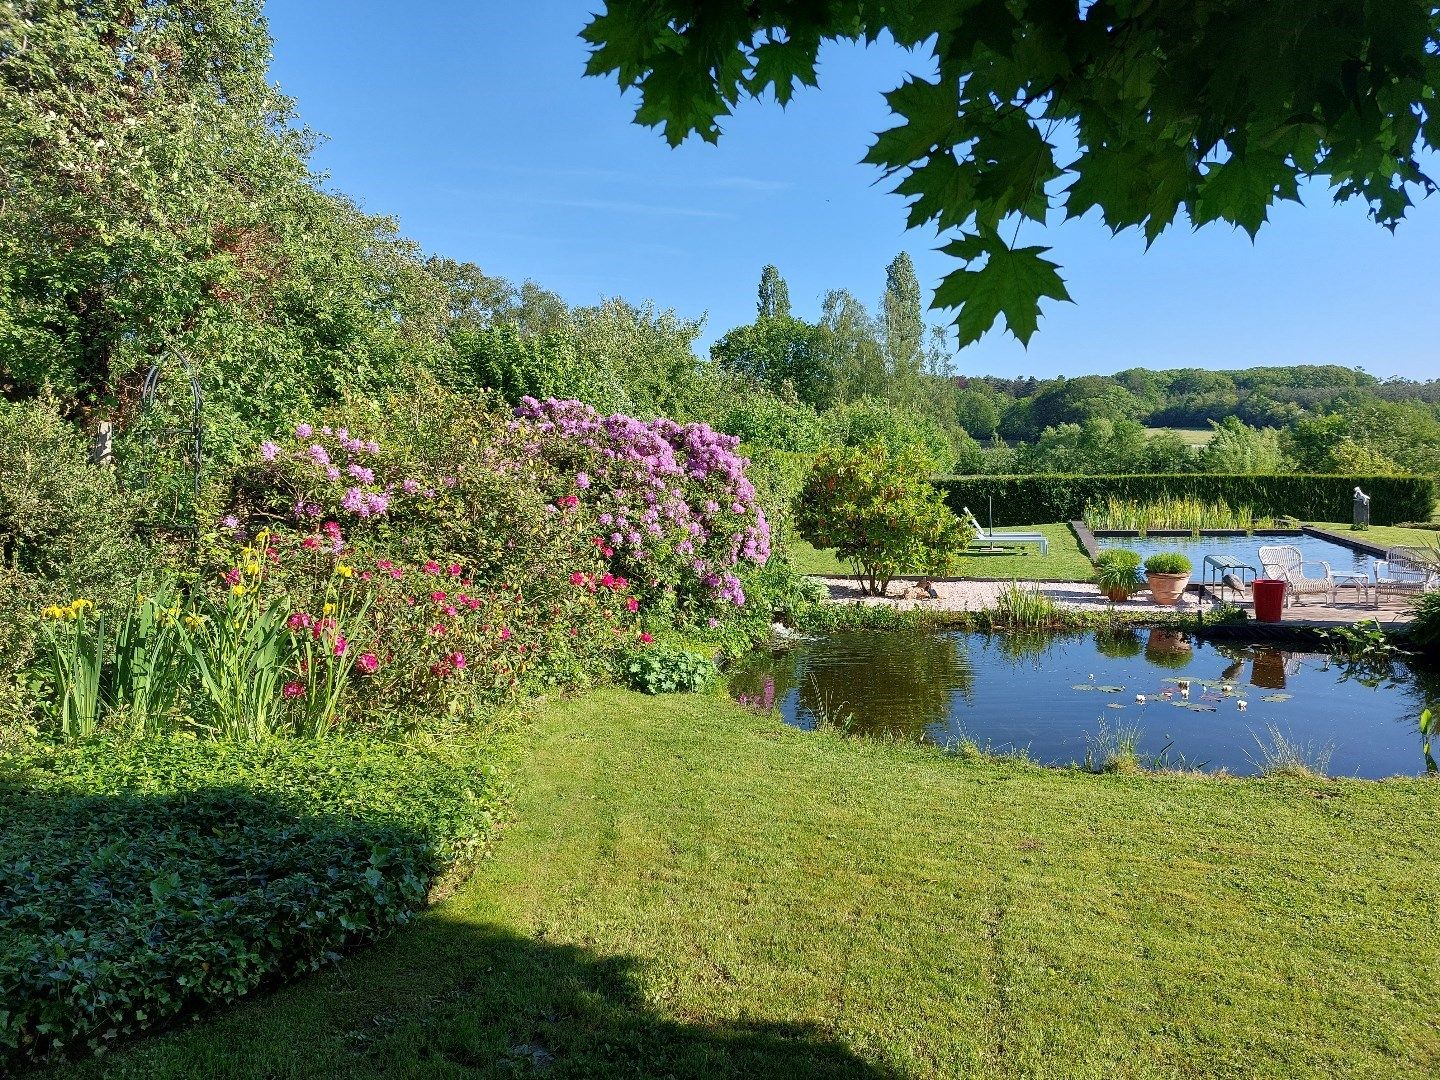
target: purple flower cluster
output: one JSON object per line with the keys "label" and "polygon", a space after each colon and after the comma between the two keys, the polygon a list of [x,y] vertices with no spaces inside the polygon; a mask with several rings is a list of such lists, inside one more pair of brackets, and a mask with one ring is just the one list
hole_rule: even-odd
{"label": "purple flower cluster", "polygon": [[770,551],[769,527],[745,472],[748,461],[735,452],[739,440],[702,424],[680,424],[668,419],[643,421],[622,414],[604,415],[579,401],[523,398],[511,427],[526,439],[525,452],[542,457],[574,481],[566,496],[578,490],[599,527],[595,542],[607,556],[621,562],[635,579],[683,585],[698,584],[709,598],[741,607],[746,601],[737,570],[741,563],[764,564]]}
{"label": "purple flower cluster", "polygon": [[340,511],[362,518],[380,517],[388,513],[397,495],[434,499],[436,490],[410,478],[390,483],[376,477],[375,460],[382,455],[378,442],[355,437],[346,429],[300,423],[293,430],[293,440],[288,450],[274,440],[267,440],[260,445],[260,457],[267,463],[286,462],[308,481],[294,502],[293,513],[298,520],[315,519]]}

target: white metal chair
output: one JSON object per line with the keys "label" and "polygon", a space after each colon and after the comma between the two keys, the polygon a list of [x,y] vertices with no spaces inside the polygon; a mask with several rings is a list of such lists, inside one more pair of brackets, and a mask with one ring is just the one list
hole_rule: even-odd
{"label": "white metal chair", "polygon": [[[1259,553],[1265,575],[1270,578],[1283,580],[1286,584],[1285,601],[1286,607],[1299,598],[1311,596],[1322,596],[1331,605],[1335,605],[1336,591],[1336,580],[1327,561],[1306,562],[1300,549],[1293,545],[1269,545],[1260,547]],[[1323,573],[1319,576],[1306,575],[1306,567],[1319,567]]]}
{"label": "white metal chair", "polygon": [[1376,564],[1375,598],[1374,603],[1377,609],[1384,595],[1413,596],[1440,586],[1440,558],[1422,548],[1408,547],[1398,547],[1387,550],[1385,559]]}

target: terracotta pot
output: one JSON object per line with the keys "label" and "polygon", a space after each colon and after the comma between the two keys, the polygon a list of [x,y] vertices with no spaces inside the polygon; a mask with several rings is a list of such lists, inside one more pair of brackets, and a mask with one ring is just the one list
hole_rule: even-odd
{"label": "terracotta pot", "polygon": [[1153,601],[1157,604],[1167,606],[1176,606],[1190,579],[1189,573],[1173,574],[1147,573],[1147,579]]}
{"label": "terracotta pot", "polygon": [[1120,603],[1128,601],[1132,594],[1130,590],[1116,587],[1109,589],[1106,593],[1108,599],[1112,602]]}

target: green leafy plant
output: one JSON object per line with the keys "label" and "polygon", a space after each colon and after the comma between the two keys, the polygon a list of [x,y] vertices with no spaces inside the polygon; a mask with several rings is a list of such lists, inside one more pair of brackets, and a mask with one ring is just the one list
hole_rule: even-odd
{"label": "green leafy plant", "polygon": [[1440,771],[1440,765],[1432,754],[1431,745],[1432,739],[1440,730],[1440,717],[1429,709],[1424,709],[1421,714],[1418,725],[1422,740],[1422,752],[1425,760],[1427,773],[1433,775]]}
{"label": "green leafy plant", "polygon": [[892,578],[906,571],[941,575],[974,533],[949,510],[926,481],[930,469],[925,458],[912,450],[894,454],[882,443],[867,447],[831,450],[820,454],[800,495],[797,522],[801,537],[820,548],[833,548],[840,559],[850,562],[863,590],[872,595],[884,595]]}
{"label": "green leafy plant", "polygon": [[632,656],[623,662],[622,670],[626,681],[632,688],[650,694],[699,691],[707,686],[717,674],[714,662],[707,657],[682,648],[654,647]]}
{"label": "green leafy plant", "polygon": [[1413,619],[1409,628],[1409,639],[1427,654],[1440,653],[1440,590],[1431,590],[1420,595],[1414,602],[1411,609]]}
{"label": "green leafy plant", "polygon": [[363,737],[321,741],[213,742],[181,737],[131,739],[102,736],[73,746],[30,751],[18,761],[24,781],[0,780],[0,1074],[85,1049],[102,1052],[121,1038],[168,1023],[187,1010],[230,1002],[277,978],[314,970],[411,918],[437,876],[472,856],[486,841],[500,810],[496,747],[483,737],[449,741],[446,746],[405,746]]}
{"label": "green leafy plant", "polygon": [[1113,600],[1127,600],[1131,594],[1144,588],[1144,579],[1140,571],[1141,559],[1137,553],[1123,549],[1114,549],[1101,552],[1095,561],[1096,574],[1095,579],[1097,586]]}
{"label": "green leafy plant", "polygon": [[1145,560],[1144,566],[1147,574],[1153,575],[1188,574],[1192,571],[1192,563],[1184,554],[1177,552],[1162,552],[1151,556]]}

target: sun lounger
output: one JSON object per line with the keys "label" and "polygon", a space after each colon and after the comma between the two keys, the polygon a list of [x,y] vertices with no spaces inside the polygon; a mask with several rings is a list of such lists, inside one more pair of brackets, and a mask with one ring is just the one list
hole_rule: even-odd
{"label": "sun lounger", "polygon": [[970,549],[1003,546],[1037,545],[1042,555],[1048,554],[1048,538],[1040,532],[986,530],[967,506],[962,509],[967,519],[977,533],[968,546]]}

